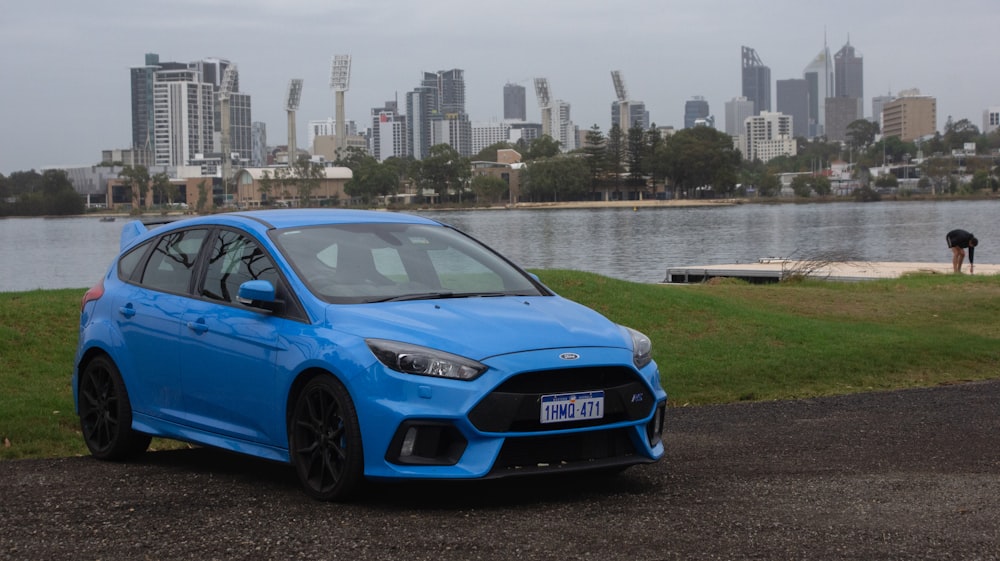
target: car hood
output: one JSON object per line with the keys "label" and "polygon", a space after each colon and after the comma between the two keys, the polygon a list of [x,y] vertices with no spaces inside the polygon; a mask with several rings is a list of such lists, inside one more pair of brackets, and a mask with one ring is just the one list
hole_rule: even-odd
{"label": "car hood", "polygon": [[425,346],[479,360],[499,355],[532,350],[573,347],[611,347],[631,349],[631,341],[620,327],[593,310],[558,296],[540,297],[484,297],[354,305],[331,305],[328,309],[328,320],[331,328],[365,338],[383,338]]}

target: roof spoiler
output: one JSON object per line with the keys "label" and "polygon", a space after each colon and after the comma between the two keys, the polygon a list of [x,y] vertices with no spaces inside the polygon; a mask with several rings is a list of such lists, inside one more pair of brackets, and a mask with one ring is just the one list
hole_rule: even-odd
{"label": "roof spoiler", "polygon": [[148,231],[148,229],[144,223],[138,220],[134,220],[127,223],[123,228],[120,239],[120,250],[124,250],[132,241]]}

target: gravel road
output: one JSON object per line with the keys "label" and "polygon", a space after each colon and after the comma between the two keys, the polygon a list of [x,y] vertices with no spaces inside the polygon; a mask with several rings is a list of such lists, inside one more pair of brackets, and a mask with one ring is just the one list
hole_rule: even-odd
{"label": "gravel road", "polygon": [[148,453],[140,463],[103,463],[86,457],[0,462],[0,559],[173,559],[482,560],[853,559],[1000,559],[1000,380],[932,388],[794,401],[669,409],[666,458],[657,464],[632,468],[617,477],[568,477],[461,483],[370,484],[361,500],[348,504],[324,504],[305,497],[289,467],[204,449]]}

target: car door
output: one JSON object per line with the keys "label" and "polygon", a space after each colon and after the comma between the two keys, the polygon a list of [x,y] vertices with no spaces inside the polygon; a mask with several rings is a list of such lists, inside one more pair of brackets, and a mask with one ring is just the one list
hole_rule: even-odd
{"label": "car door", "polygon": [[284,318],[282,313],[272,313],[240,304],[237,299],[240,284],[250,280],[266,280],[274,284],[280,294],[285,292],[281,278],[271,258],[254,238],[243,232],[221,228],[213,237],[205,261],[203,280],[196,289],[200,298],[195,300],[184,317],[180,338],[180,353],[184,395],[185,422],[199,429],[222,435],[285,447],[287,443],[284,419],[284,395],[279,395],[283,378],[275,371],[280,355],[288,348],[284,325],[293,324],[292,330],[301,330],[302,323]]}
{"label": "car door", "polygon": [[156,417],[177,420],[181,406],[180,357],[178,346],[182,319],[191,300],[189,292],[200,250],[210,230],[202,229],[190,229],[165,234],[152,242],[152,248],[145,260],[123,280],[127,283],[116,293],[117,326],[123,340],[124,356],[118,357],[119,365],[125,375],[137,382],[128,385],[134,411]]}

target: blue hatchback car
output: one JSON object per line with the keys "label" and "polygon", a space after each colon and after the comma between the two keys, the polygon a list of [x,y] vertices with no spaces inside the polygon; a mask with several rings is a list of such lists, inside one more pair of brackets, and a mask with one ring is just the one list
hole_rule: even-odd
{"label": "blue hatchback car", "polygon": [[364,479],[469,479],[583,470],[615,471],[661,458],[666,397],[647,337],[553,293],[535,277],[461,231],[424,217],[386,212],[334,210],[275,210],[230,213],[181,220],[150,229],[137,221],[124,226],[121,251],[104,278],[83,299],[72,389],[84,439],[94,457],[121,461],[145,452],[152,436],[176,439],[292,464],[307,494],[326,501],[348,498]]}

